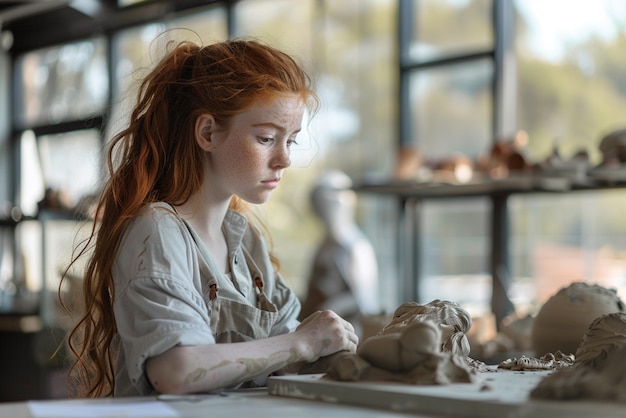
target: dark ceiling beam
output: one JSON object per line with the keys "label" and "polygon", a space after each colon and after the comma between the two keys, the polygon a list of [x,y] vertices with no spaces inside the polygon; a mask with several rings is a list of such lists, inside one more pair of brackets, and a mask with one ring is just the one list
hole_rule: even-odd
{"label": "dark ceiling beam", "polygon": [[[21,17],[12,19],[1,29],[11,31],[13,35],[13,45],[10,52],[14,55],[41,48],[88,38],[160,19],[171,13],[208,5],[217,2],[216,0],[153,0],[123,8],[117,7],[115,0],[47,0],[41,3],[50,3],[47,9],[29,14],[24,9]],[[0,20],[4,13],[10,13],[13,8],[0,13]],[[30,4],[18,7],[18,9],[29,7]],[[52,7],[53,2],[57,7]]]}
{"label": "dark ceiling beam", "polygon": [[[4,9],[0,13],[0,29],[2,29],[5,25],[14,21],[37,15],[68,6],[71,0],[48,0],[34,1],[11,2],[0,2]],[[5,6],[7,3],[11,7]]]}

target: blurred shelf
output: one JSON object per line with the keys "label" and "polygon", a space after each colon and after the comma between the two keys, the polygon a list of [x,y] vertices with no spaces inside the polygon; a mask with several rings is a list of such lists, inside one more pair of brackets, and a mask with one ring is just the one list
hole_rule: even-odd
{"label": "blurred shelf", "polygon": [[24,221],[38,221],[59,220],[63,220],[81,222],[93,220],[81,212],[65,210],[50,210],[46,209],[41,211],[35,216],[22,216],[17,219],[9,217],[0,217],[0,227],[13,227]]}
{"label": "blurred shelf", "polygon": [[578,166],[543,170],[530,173],[519,173],[500,179],[476,176],[469,182],[424,181],[416,180],[399,181],[387,178],[367,178],[360,182],[356,182],[352,189],[356,192],[391,196],[400,199],[401,209],[399,220],[397,251],[398,256],[400,297],[403,301],[420,300],[419,284],[420,278],[420,226],[417,220],[420,208],[416,201],[432,199],[486,197],[492,200],[490,220],[490,267],[492,278],[492,300],[491,305],[498,327],[503,318],[514,311],[514,306],[508,295],[510,285],[508,243],[509,234],[507,200],[511,195],[537,193],[568,193],[582,191],[595,191],[626,188],[626,168],[614,168],[590,169]]}
{"label": "blurred shelf", "polygon": [[0,314],[0,332],[8,332],[31,333],[40,332],[43,328],[43,324],[41,319],[38,315],[32,314],[23,315],[19,314]]}
{"label": "blurred shelf", "polygon": [[501,179],[493,179],[475,180],[464,183],[408,180],[404,181],[384,179],[376,180],[366,180],[356,184],[353,189],[358,192],[384,194],[407,198],[411,197],[424,199],[437,198],[472,197],[529,193],[542,193],[601,190],[622,188],[626,188],[626,169],[605,169],[601,171],[596,169],[585,177],[575,176],[566,176],[537,174],[517,175]]}

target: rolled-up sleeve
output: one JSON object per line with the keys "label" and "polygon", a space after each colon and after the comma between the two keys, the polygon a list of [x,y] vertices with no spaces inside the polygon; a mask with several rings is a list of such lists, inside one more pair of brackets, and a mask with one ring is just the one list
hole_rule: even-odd
{"label": "rolled-up sleeve", "polygon": [[172,215],[163,210],[157,210],[135,220],[131,223],[119,250],[113,269],[115,289],[114,313],[130,380],[133,385],[142,380],[146,359],[160,354],[177,345],[195,345],[216,343],[210,328],[210,317],[198,284],[200,279],[196,259],[193,253],[193,245],[180,222]]}
{"label": "rolled-up sleeve", "polygon": [[183,288],[175,281],[159,278],[137,278],[132,281],[126,290],[118,298],[115,305],[115,311],[118,329],[125,354],[126,364],[131,382],[137,382],[143,373],[146,359],[160,354],[177,345],[195,345],[216,343],[210,331],[209,318],[201,308],[203,302],[193,290]]}

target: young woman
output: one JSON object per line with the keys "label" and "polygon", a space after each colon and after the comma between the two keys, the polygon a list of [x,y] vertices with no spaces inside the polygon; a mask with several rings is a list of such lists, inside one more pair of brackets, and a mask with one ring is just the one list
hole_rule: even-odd
{"label": "young woman", "polygon": [[298,323],[300,304],[279,273],[277,263],[270,253],[257,223],[245,213],[245,203],[260,204],[268,200],[290,164],[290,148],[300,130],[305,109],[315,110],[317,100],[305,71],[288,55],[255,40],[233,40],[202,47],[183,42],[165,56],[142,83],[129,125],[113,139],[108,156],[109,177],[99,201],[96,227],[78,257],[91,251],[84,278],[83,295],[86,312],[70,336],[70,346],[77,360],[70,371],[79,378],[78,395],[90,397],[203,392],[255,382],[260,385],[269,374],[289,367],[291,371],[339,351],[355,352],[358,341],[352,325],[330,310],[317,312]]}

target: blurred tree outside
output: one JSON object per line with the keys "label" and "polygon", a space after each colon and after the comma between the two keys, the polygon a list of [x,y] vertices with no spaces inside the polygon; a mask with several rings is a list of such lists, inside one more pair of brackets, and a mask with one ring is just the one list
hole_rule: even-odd
{"label": "blurred tree outside", "polygon": [[519,87],[518,102],[518,126],[529,133],[528,155],[532,161],[542,161],[551,154],[553,147],[557,146],[563,158],[569,158],[581,150],[589,153],[593,164],[599,164],[601,160],[598,146],[602,137],[614,130],[626,128],[626,26],[622,23],[617,36],[611,40],[606,40],[593,36],[581,43],[568,48],[565,58],[559,62],[552,62],[532,56],[518,54]]}

